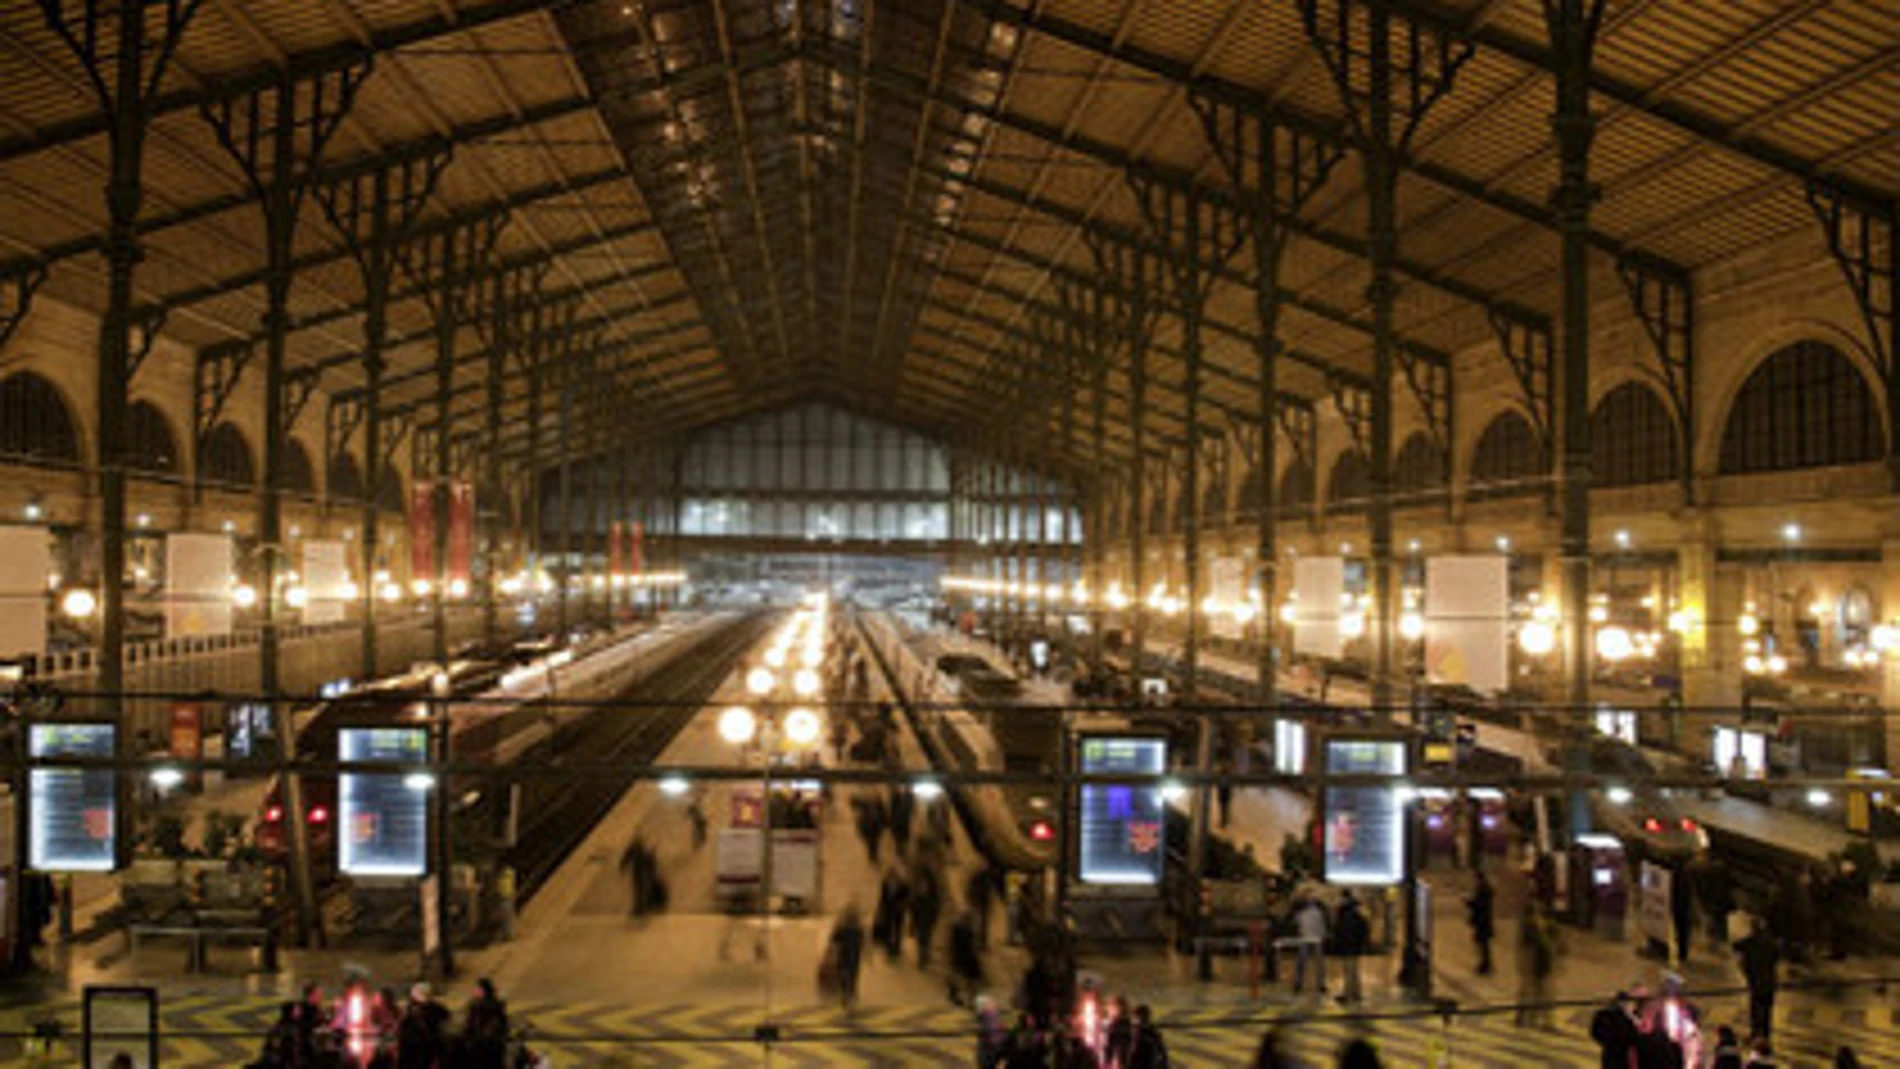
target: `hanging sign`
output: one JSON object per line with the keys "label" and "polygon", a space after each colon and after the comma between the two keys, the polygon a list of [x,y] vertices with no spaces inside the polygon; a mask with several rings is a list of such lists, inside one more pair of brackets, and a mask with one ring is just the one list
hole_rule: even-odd
{"label": "hanging sign", "polygon": [[458,581],[468,585],[472,580],[474,529],[474,492],[472,484],[466,481],[457,481],[450,484],[447,577],[451,583]]}
{"label": "hanging sign", "polygon": [[[1321,815],[1324,829],[1322,859],[1326,883],[1351,885],[1392,885],[1403,879],[1405,862],[1404,801],[1397,786],[1392,784],[1326,786]],[[1327,738],[1323,744],[1324,770],[1329,775],[1405,775],[1407,770],[1407,742],[1401,738]]]}
{"label": "hanging sign", "polygon": [[[421,876],[427,869],[428,782],[402,773],[344,773],[339,778],[339,869],[346,874],[373,876]],[[370,761],[424,764],[428,755],[428,731],[423,728],[347,728],[338,730],[339,754],[343,761]]]}
{"label": "hanging sign", "polygon": [[[1165,815],[1160,787],[1128,784],[1084,784],[1080,790],[1078,845],[1078,875],[1084,884],[1158,886],[1163,872]],[[1089,737],[1080,746],[1080,772],[1087,774],[1159,774],[1166,770],[1167,744],[1164,739],[1132,737]]]}

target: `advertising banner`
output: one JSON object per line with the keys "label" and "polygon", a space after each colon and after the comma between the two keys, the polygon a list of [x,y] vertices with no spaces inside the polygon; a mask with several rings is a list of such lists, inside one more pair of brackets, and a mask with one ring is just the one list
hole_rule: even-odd
{"label": "advertising banner", "polygon": [[[1391,885],[1403,878],[1405,867],[1405,833],[1404,802],[1396,785],[1326,786],[1321,817],[1324,829],[1323,869],[1326,883],[1348,885]],[[1369,774],[1403,776],[1407,770],[1406,741],[1396,739],[1330,738],[1324,744],[1325,772],[1330,775]]]}
{"label": "advertising banner", "polygon": [[1671,942],[1672,920],[1670,907],[1673,888],[1673,871],[1646,859],[1639,866],[1638,928],[1647,943],[1663,948],[1665,957]]}
{"label": "advertising banner", "polygon": [[52,569],[50,534],[44,526],[0,526],[0,658],[44,653],[48,614],[48,582]]}
{"label": "advertising banner", "polygon": [[231,588],[234,572],[233,538],[228,534],[180,532],[167,535],[165,542],[165,632],[167,638],[228,634],[232,626]]}
{"label": "advertising banner", "polygon": [[1343,597],[1346,591],[1344,559],[1340,557],[1301,557],[1295,561],[1294,582],[1296,617],[1293,627],[1295,653],[1324,658],[1337,658],[1343,652],[1344,640],[1340,624]]}
{"label": "advertising banner", "polygon": [[[195,702],[173,702],[170,709],[169,728],[169,748],[172,756],[194,762],[203,757],[203,706]],[[201,781],[202,773],[194,769],[186,773],[188,782],[195,788]]]}
{"label": "advertising banner", "polygon": [[[1078,844],[1078,874],[1082,883],[1119,886],[1158,886],[1162,875],[1165,856],[1165,826],[1164,805],[1159,786],[1084,784],[1080,789]],[[1089,737],[1081,742],[1080,767],[1081,774],[1159,774],[1166,770],[1167,745],[1164,739],[1132,737]]]}
{"label": "advertising banner", "polygon": [[447,577],[450,582],[472,583],[472,573],[474,538],[474,492],[472,484],[466,481],[454,481],[450,486]]}
{"label": "advertising banner", "polygon": [[434,543],[435,539],[434,524],[435,514],[434,487],[431,482],[419,479],[412,484],[409,503],[408,529],[411,557],[411,579],[435,580]]}
{"label": "advertising banner", "polygon": [[[348,875],[420,877],[426,870],[428,791],[401,773],[345,773],[339,776],[339,869]],[[338,731],[339,755],[342,761],[379,761],[424,764],[428,757],[428,731],[423,728],[345,728]]]}
{"label": "advertising banner", "polygon": [[1508,687],[1509,607],[1509,560],[1504,555],[1434,556],[1427,561],[1425,600],[1425,649],[1427,678],[1436,683],[1461,684],[1481,692],[1495,693]]}
{"label": "advertising banner", "polygon": [[302,612],[303,622],[311,624],[335,623],[343,620],[349,599],[349,575],[345,545],[342,541],[307,540],[303,543],[302,582],[308,598]]}
{"label": "advertising banner", "polygon": [[[112,769],[32,768],[29,773],[29,867],[46,872],[108,872],[115,868],[116,781]],[[114,756],[114,726],[97,723],[31,724],[28,749],[30,758]]]}

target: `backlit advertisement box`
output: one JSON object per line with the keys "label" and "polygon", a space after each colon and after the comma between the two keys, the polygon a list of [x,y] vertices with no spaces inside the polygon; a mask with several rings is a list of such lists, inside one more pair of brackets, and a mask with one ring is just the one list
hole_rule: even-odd
{"label": "backlit advertisement box", "polygon": [[[106,872],[115,869],[115,777],[112,769],[32,768],[29,774],[29,864],[33,869],[50,872]],[[110,724],[33,724],[29,729],[30,758],[81,757],[111,758],[114,754],[114,728]]]}
{"label": "backlit advertisement box", "polygon": [[[1079,877],[1084,884],[1123,886],[1154,886],[1160,883],[1164,865],[1164,805],[1159,786],[1085,784],[1080,788]],[[1158,775],[1166,769],[1167,747],[1164,739],[1131,737],[1091,737],[1081,741],[1081,772],[1085,775]]]}
{"label": "backlit advertisement box", "polygon": [[[1323,806],[1324,835],[1323,868],[1327,883],[1346,885],[1392,885],[1403,879],[1405,862],[1404,799],[1398,784],[1327,786]],[[1407,743],[1401,739],[1327,739],[1324,748],[1326,774],[1403,776],[1407,770]]]}
{"label": "backlit advertisement box", "polygon": [[[343,773],[339,785],[339,868],[346,874],[368,876],[421,876],[426,870],[427,825],[429,780],[420,773]],[[349,728],[338,730],[341,761],[384,762],[423,765],[428,759],[428,732],[422,728]]]}

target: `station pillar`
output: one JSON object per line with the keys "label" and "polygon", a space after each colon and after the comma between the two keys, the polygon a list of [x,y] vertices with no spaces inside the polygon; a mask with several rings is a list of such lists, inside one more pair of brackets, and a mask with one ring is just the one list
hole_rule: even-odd
{"label": "station pillar", "polygon": [[[1743,611],[1744,590],[1740,568],[1718,563],[1715,536],[1699,522],[1682,532],[1677,548],[1681,606],[1685,613],[1687,626],[1681,635],[1682,704],[1690,710],[1739,707],[1742,697],[1738,621]],[[1691,721],[1699,723],[1706,717],[1694,716]]]}
{"label": "station pillar", "polygon": [[[1883,750],[1879,756],[1882,766],[1891,770],[1900,764],[1900,650],[1888,650],[1881,660],[1881,681],[1880,704],[1883,711],[1881,738]],[[1900,533],[1895,533],[1900,524],[1891,521],[1881,544],[1881,575],[1877,623],[1900,627]]]}

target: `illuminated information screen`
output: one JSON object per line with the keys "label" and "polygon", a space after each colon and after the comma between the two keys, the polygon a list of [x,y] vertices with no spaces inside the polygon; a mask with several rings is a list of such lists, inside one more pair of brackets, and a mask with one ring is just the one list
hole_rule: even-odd
{"label": "illuminated information screen", "polygon": [[[1367,786],[1328,786],[1324,794],[1324,867],[1326,883],[1356,885],[1390,885],[1403,879],[1405,859],[1404,803],[1397,785],[1371,785]],[[1326,771],[1333,775],[1405,775],[1407,764],[1406,743],[1400,740],[1328,739],[1325,744]]]}
{"label": "illuminated information screen", "polygon": [[[47,871],[111,871],[115,866],[115,781],[112,769],[38,768],[30,770],[29,799],[31,809],[29,861],[32,868]],[[30,758],[114,756],[114,727],[106,724],[35,724],[30,727],[29,744]]]}
{"label": "illuminated information screen", "polygon": [[[402,773],[343,773],[339,785],[339,867],[344,873],[369,876],[421,876],[426,870],[428,791],[421,783],[409,784]],[[428,734],[424,728],[346,728],[338,731],[340,760],[423,764],[428,758]]]}
{"label": "illuminated information screen", "polygon": [[[1080,788],[1079,877],[1084,884],[1146,886],[1159,884],[1164,867],[1164,808],[1159,786],[1085,785]],[[1164,740],[1152,738],[1096,737],[1081,741],[1081,773],[1088,774],[1161,774],[1166,768],[1167,747]]]}

